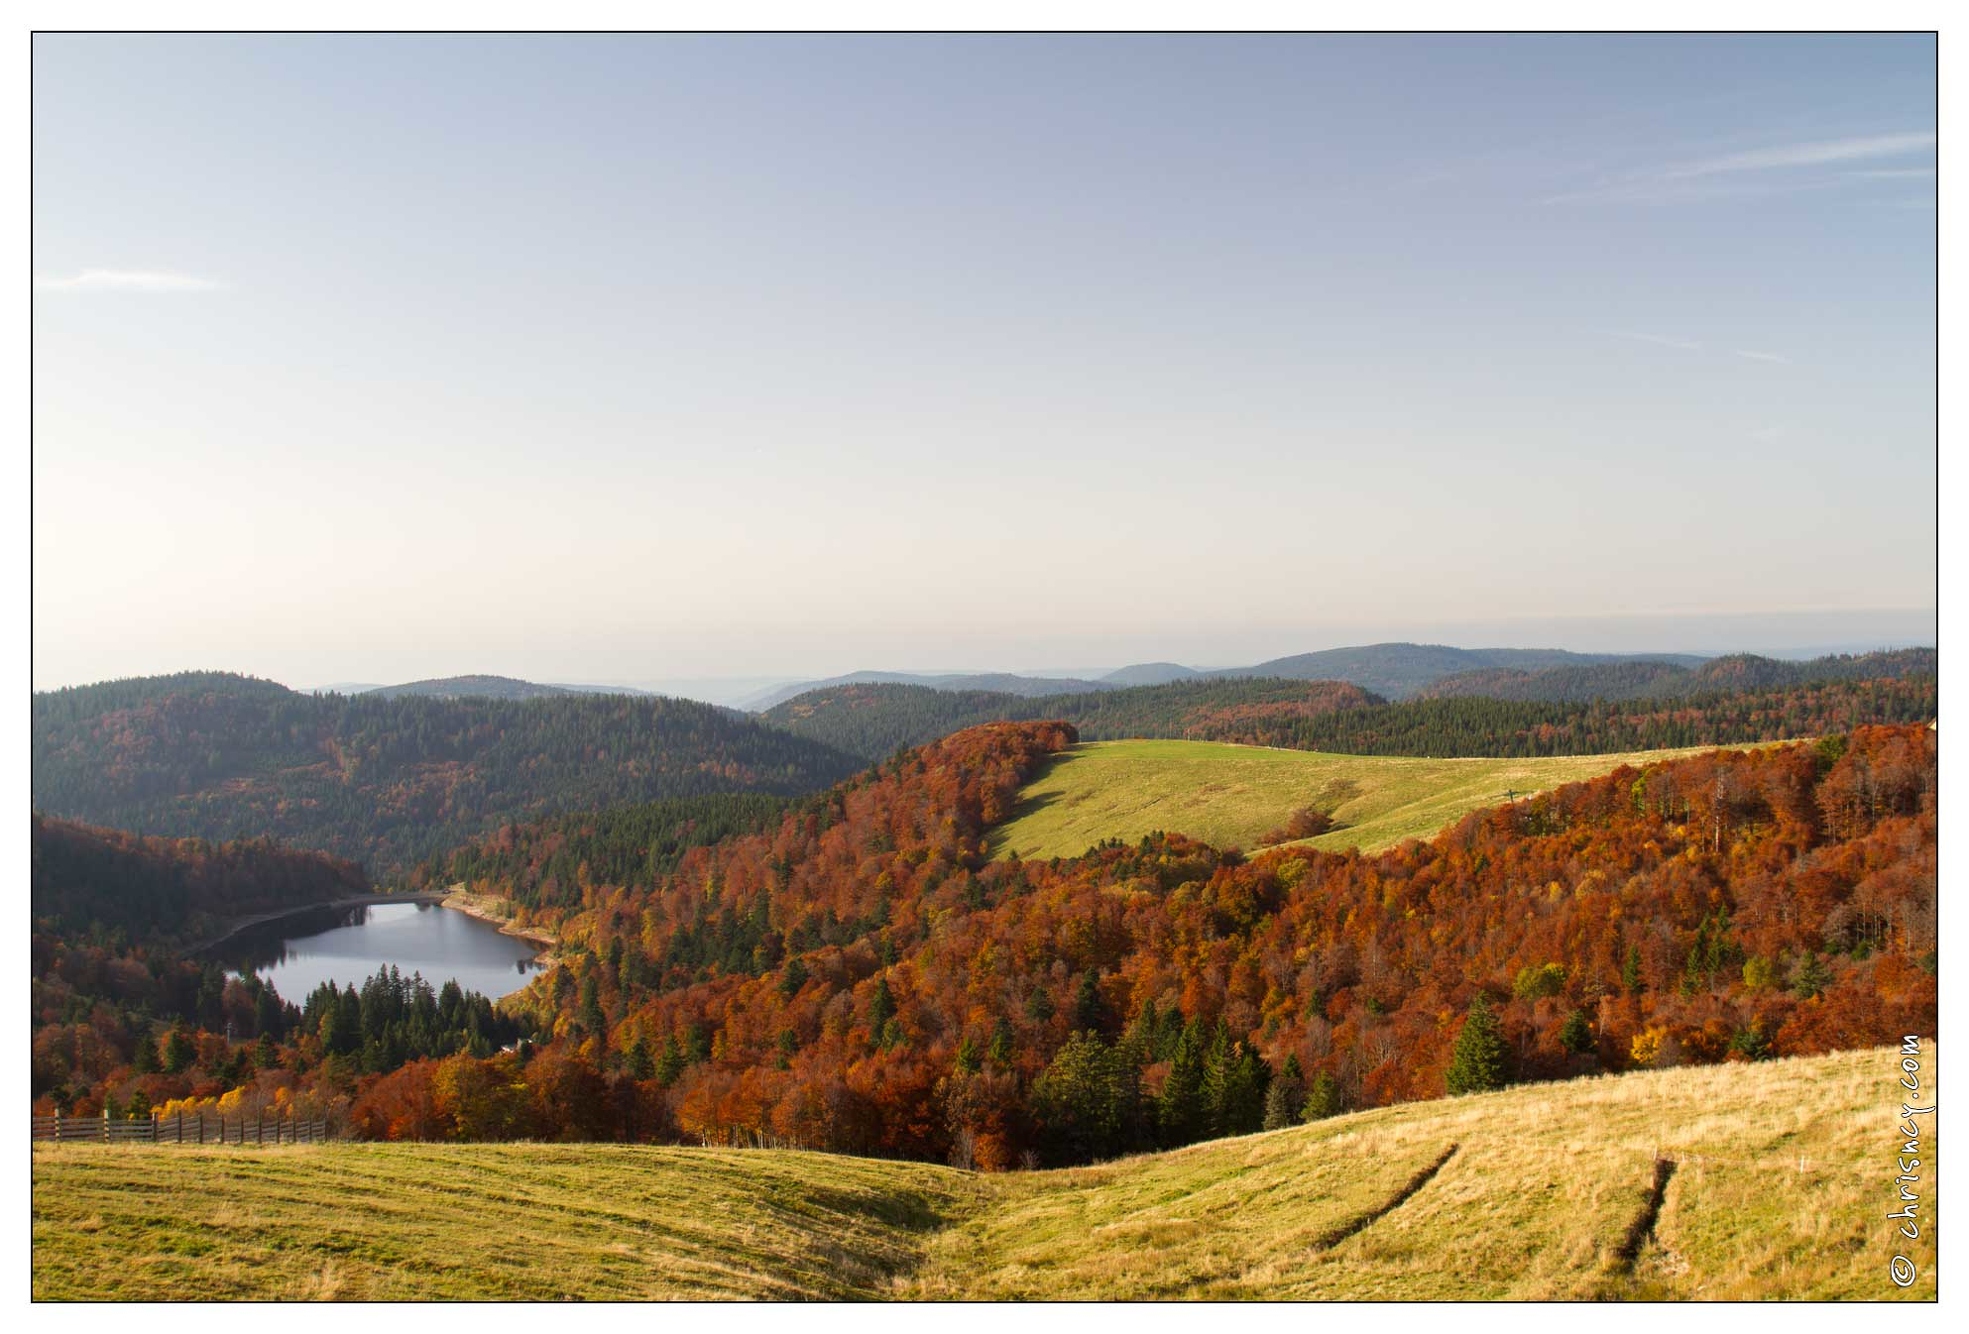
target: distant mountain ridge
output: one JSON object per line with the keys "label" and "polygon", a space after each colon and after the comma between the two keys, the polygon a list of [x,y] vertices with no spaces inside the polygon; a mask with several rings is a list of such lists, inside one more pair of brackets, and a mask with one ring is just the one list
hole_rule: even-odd
{"label": "distant mountain ridge", "polygon": [[968,674],[861,671],[823,680],[788,683],[745,700],[740,707],[762,714],[805,693],[850,685],[893,684],[956,692],[985,691],[1028,698],[1093,692],[1207,679],[1271,679],[1345,682],[1392,700],[1405,698],[1448,676],[1488,669],[1535,671],[1549,668],[1645,660],[1692,668],[1707,660],[1692,654],[1594,654],[1555,649],[1467,649],[1402,641],[1331,649],[1282,657],[1248,667],[1201,669],[1164,661],[1126,665],[1096,679],[1050,678],[1007,673]]}
{"label": "distant mountain ridge", "polygon": [[1084,739],[1170,738],[1366,753],[1446,756],[1571,754],[1758,741],[1810,735],[1869,722],[1905,722],[1933,718],[1936,656],[1931,648],[1793,662],[1736,654],[1691,667],[1651,660],[1524,669],[1492,668],[1445,677],[1407,698],[1392,700],[1350,682],[1217,675],[1064,695],[1025,697],[986,691],[951,691],[892,683],[861,683],[817,689],[784,701],[761,716],[766,722],[872,761],[983,722],[1058,719],[1073,723]]}
{"label": "distant mountain ridge", "polygon": [[1222,677],[1272,677],[1345,680],[1396,701],[1419,693],[1433,683],[1454,674],[1490,669],[1533,671],[1644,660],[1692,667],[1706,660],[1694,654],[1593,654],[1554,649],[1489,648],[1467,649],[1450,646],[1395,642],[1320,651],[1271,660],[1249,668],[1229,669],[1210,674]]}
{"label": "distant mountain ridge", "polygon": [[1171,662],[1154,662],[1127,666],[1108,673],[1100,678],[1100,683],[1121,686],[1155,685],[1196,678],[1207,674],[1198,670]]}
{"label": "distant mountain ridge", "polygon": [[828,679],[784,684],[745,700],[741,707],[753,713],[765,713],[788,700],[811,691],[845,686],[880,684],[907,685],[952,692],[985,692],[1022,697],[1032,697],[1084,693],[1113,688],[1101,682],[1072,678],[1045,678],[1006,673],[951,674],[860,671]]}
{"label": "distant mountain ridge", "polygon": [[651,692],[628,687],[558,684],[545,684],[490,674],[473,674],[444,678],[435,678],[394,685],[369,687],[358,693],[386,698],[423,697],[446,699],[476,698],[518,700],[577,695],[618,695],[650,697]]}
{"label": "distant mountain ridge", "polygon": [[1688,667],[1674,661],[1650,660],[1562,666],[1531,670],[1503,667],[1460,673],[1439,679],[1418,691],[1418,698],[1482,697],[1511,700],[1576,702],[1661,699],[1710,692],[1777,689],[1837,680],[1888,679],[1936,673],[1939,659],[1935,649],[1915,648],[1856,655],[1840,654],[1799,662],[1746,654],[1725,655]]}

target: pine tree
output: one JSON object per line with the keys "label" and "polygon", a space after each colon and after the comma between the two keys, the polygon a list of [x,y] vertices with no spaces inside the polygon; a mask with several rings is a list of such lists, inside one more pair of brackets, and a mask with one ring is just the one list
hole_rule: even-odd
{"label": "pine tree", "polygon": [[971,1036],[967,1035],[961,1039],[954,1058],[954,1069],[960,1074],[975,1074],[980,1070],[981,1060],[976,1042]]}
{"label": "pine tree", "polygon": [[1204,1134],[1213,1137],[1230,1133],[1225,1129],[1227,1098],[1232,1077],[1233,1047],[1228,1025],[1220,1018],[1213,1032],[1204,1058],[1201,1090],[1204,1113]]}
{"label": "pine tree", "polygon": [[897,1007],[887,977],[879,978],[870,1001],[868,1013],[868,1026],[872,1042],[879,1047],[884,1042],[889,1021],[896,1015]]}
{"label": "pine tree", "polygon": [[1268,1131],[1283,1128],[1297,1123],[1305,1100],[1303,1073],[1296,1055],[1292,1053],[1266,1089],[1262,1128]]}
{"label": "pine tree", "polygon": [[166,1038],[163,1054],[163,1068],[167,1073],[178,1074],[189,1068],[197,1058],[197,1046],[191,1034],[181,1028],[174,1028]]}
{"label": "pine tree", "polygon": [[1217,1130],[1220,1135],[1238,1135],[1252,1133],[1262,1128],[1272,1072],[1265,1061],[1249,1043],[1240,1041],[1233,1043],[1224,1083]]}
{"label": "pine tree", "polygon": [[1569,1013],[1560,1030],[1559,1041],[1566,1050],[1576,1055],[1586,1054],[1594,1048],[1595,1042],[1590,1024],[1582,1010],[1574,1009]]}
{"label": "pine tree", "polygon": [[1451,1061],[1445,1076],[1447,1090],[1452,1096],[1500,1088],[1508,1081],[1509,1047],[1486,996],[1480,991],[1470,1005],[1465,1022],[1454,1044]]}
{"label": "pine tree", "polygon": [[160,1068],[157,1045],[155,1036],[146,1030],[139,1033],[136,1042],[132,1065],[133,1072],[137,1074],[157,1073]]}
{"label": "pine tree", "polygon": [[1088,1030],[1105,1033],[1107,1027],[1108,1011],[1099,989],[1094,973],[1090,970],[1081,974],[1074,1000],[1072,1014],[1072,1025],[1075,1030]]}
{"label": "pine tree", "polygon": [[1001,1014],[995,1023],[993,1033],[985,1053],[986,1060],[996,1069],[1005,1070],[1011,1066],[1015,1041],[1015,1033],[1008,1019]]}
{"label": "pine tree", "polygon": [[1623,963],[1621,977],[1624,990],[1630,995],[1639,995],[1643,988],[1642,965],[1641,953],[1638,944],[1630,944]]}
{"label": "pine tree", "polygon": [[1301,1120],[1305,1122],[1318,1121],[1338,1114],[1342,1109],[1340,1093],[1337,1083],[1331,1074],[1323,1071],[1313,1079],[1301,1112]]}
{"label": "pine tree", "polygon": [[1832,980],[1832,973],[1815,950],[1807,950],[1797,967],[1791,986],[1793,994],[1803,999],[1809,999],[1820,995]]}
{"label": "pine tree", "polygon": [[1183,1027],[1158,1099],[1157,1118],[1164,1147],[1176,1147],[1202,1138],[1208,1128],[1203,1092],[1204,1062],[1201,1036],[1194,1021]]}
{"label": "pine tree", "polygon": [[1131,1142],[1138,1120],[1139,1072],[1130,1049],[1108,1046],[1096,1032],[1075,1032],[1033,1085],[1032,1103],[1050,1159],[1064,1164],[1114,1156],[1135,1146]]}
{"label": "pine tree", "polygon": [[626,1068],[630,1076],[635,1080],[642,1081],[650,1079],[655,1072],[655,1062],[649,1050],[646,1036],[639,1032],[626,1057]]}
{"label": "pine tree", "polygon": [[667,1036],[663,1049],[656,1059],[652,1074],[657,1083],[666,1088],[672,1085],[680,1077],[687,1065],[684,1052],[674,1032]]}
{"label": "pine tree", "polygon": [[1055,1006],[1051,995],[1043,983],[1034,987],[1027,999],[1025,1007],[1027,1016],[1038,1024],[1044,1024],[1052,1018],[1055,1012]]}
{"label": "pine tree", "polygon": [[591,971],[581,982],[578,1020],[587,1034],[604,1038],[607,1033],[607,1022],[600,1004],[598,978]]}

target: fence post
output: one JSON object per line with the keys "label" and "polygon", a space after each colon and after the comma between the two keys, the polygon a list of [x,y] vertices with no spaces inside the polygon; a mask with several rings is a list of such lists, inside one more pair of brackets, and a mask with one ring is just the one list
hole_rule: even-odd
{"label": "fence post", "polygon": [[102,1129],[101,1134],[102,1142],[106,1143],[110,1142],[111,1121],[108,1102],[106,1097],[102,1121]]}

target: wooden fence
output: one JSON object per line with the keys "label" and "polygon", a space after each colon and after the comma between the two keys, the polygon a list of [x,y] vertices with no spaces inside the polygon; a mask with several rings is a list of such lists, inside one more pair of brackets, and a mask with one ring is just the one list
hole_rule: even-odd
{"label": "wooden fence", "polygon": [[80,1116],[34,1116],[31,1123],[33,1141],[66,1142],[244,1145],[319,1143],[330,1139],[328,1122],[321,1118],[306,1120],[288,1116],[176,1115],[120,1119]]}

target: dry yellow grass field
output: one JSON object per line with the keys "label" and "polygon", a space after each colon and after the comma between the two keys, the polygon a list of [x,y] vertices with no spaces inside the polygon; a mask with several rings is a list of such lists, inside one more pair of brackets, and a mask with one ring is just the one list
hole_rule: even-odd
{"label": "dry yellow grass field", "polygon": [[[1628,1074],[1364,1112],[1305,1126],[1080,1169],[986,1177],[933,1166],[790,1152],[563,1145],[338,1145],[226,1150],[147,1146],[42,1146],[34,1149],[33,1288],[36,1298],[1033,1298],[1550,1299],[1933,1298],[1934,1126],[1925,1117],[1919,1242],[1895,1239],[1899,1053],[1881,1049],[1809,1059]],[[1674,1163],[1654,1225],[1630,1262],[1620,1252],[1664,1157]],[[1915,1263],[1915,1282],[1900,1289],[1887,1276],[1896,1253]],[[1932,1102],[1935,1048],[1925,1045],[1922,1080]]]}

